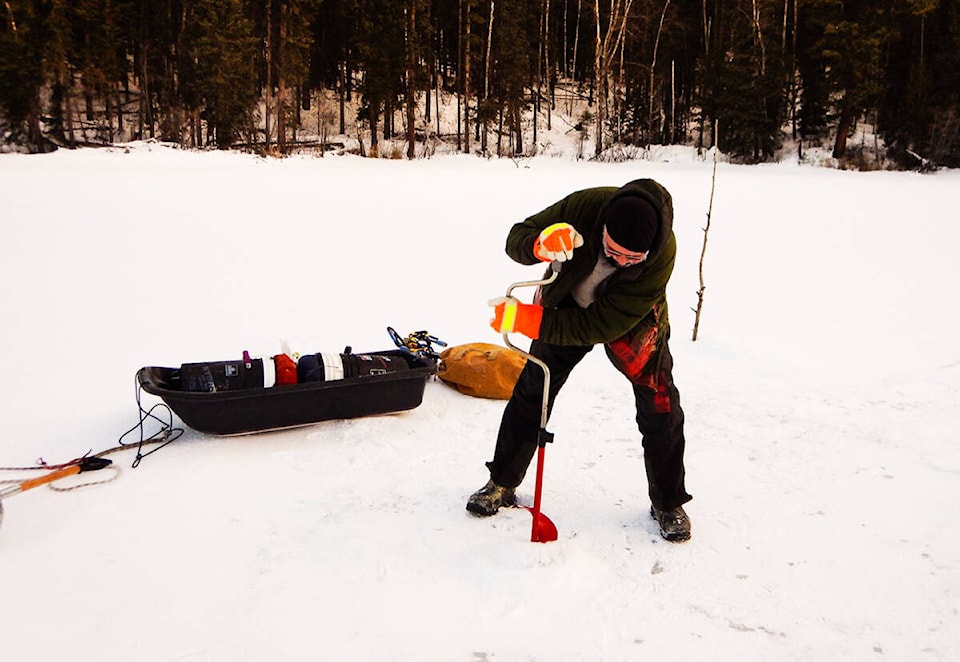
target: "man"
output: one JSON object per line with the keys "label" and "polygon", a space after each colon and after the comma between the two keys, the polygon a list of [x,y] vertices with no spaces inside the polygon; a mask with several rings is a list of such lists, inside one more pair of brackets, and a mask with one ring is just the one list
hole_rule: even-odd
{"label": "man", "polygon": [[[670,331],[665,290],[674,266],[676,251],[671,194],[651,179],[638,179],[619,188],[603,187],[578,191],[512,227],[505,246],[509,257],[522,264],[562,262],[556,281],[539,289],[532,304],[521,303],[513,297],[496,299],[493,328],[499,332],[520,332],[534,340],[529,351],[548,365],[551,375],[548,412],[575,365],[597,344],[603,344],[608,358],[632,384],[636,405],[636,420],[642,439],[651,512],[666,540],[678,542],[690,539],[690,520],[681,506],[692,498],[685,490],[683,413],[672,375],[673,362],[668,345]],[[543,375],[540,367],[529,361],[521,374],[503,414],[493,460],[486,464],[491,476],[486,485],[468,498],[467,510],[479,516],[492,516],[501,507],[516,504],[515,489],[522,481],[536,449],[542,407]]]}

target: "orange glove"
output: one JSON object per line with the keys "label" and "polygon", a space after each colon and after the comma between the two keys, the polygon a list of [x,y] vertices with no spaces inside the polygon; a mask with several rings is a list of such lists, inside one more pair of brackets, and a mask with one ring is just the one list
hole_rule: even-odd
{"label": "orange glove", "polygon": [[544,309],[540,305],[523,303],[512,297],[499,297],[488,302],[495,310],[495,315],[490,324],[493,329],[500,333],[508,333],[519,332],[533,339],[538,338]]}
{"label": "orange glove", "polygon": [[583,237],[573,226],[567,223],[562,222],[550,225],[541,232],[535,242],[533,252],[538,259],[545,262],[564,262],[572,258],[574,249],[583,245]]}

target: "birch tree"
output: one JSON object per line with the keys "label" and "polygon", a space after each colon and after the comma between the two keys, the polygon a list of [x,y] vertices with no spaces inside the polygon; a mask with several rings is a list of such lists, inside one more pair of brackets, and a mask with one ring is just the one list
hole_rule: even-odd
{"label": "birch tree", "polygon": [[609,19],[606,29],[603,29],[600,7],[600,0],[594,0],[594,13],[596,24],[595,55],[595,84],[597,107],[596,120],[595,155],[599,156],[604,150],[604,131],[607,120],[610,89],[610,81],[617,54],[622,45],[628,17],[633,0],[611,0]]}

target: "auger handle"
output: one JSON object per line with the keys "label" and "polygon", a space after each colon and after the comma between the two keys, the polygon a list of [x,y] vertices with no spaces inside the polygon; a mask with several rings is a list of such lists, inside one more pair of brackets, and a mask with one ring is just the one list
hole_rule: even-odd
{"label": "auger handle", "polygon": [[[548,406],[549,400],[550,372],[548,366],[540,359],[512,344],[509,339],[508,332],[502,332],[503,340],[508,347],[523,355],[526,359],[535,363],[542,369],[544,376],[544,381],[541,411],[540,433],[538,443],[541,447],[551,439],[546,431]],[[530,286],[543,286],[552,283],[559,275],[561,263],[555,261],[551,263],[552,273],[545,279],[530,281],[524,281],[511,284],[507,289],[506,296],[510,297],[515,288]]]}

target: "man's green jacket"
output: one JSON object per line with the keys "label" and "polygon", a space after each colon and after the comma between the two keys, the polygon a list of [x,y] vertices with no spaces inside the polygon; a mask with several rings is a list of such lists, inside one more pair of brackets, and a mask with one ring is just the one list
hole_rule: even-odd
{"label": "man's green jacket", "polygon": [[[574,251],[572,259],[562,264],[558,278],[539,293],[537,302],[545,307],[540,330],[540,339],[549,343],[563,345],[584,345],[607,344],[617,340],[633,339],[636,345],[643,338],[667,339],[669,325],[666,297],[666,287],[673,269],[676,253],[676,242],[673,230],[673,209],[671,196],[660,184],[650,179],[638,179],[620,187],[598,187],[578,191],[512,227],[506,242],[506,252],[514,260],[523,264],[536,264],[538,260],[533,253],[534,243],[542,230],[556,222],[568,222],[584,237],[584,245]],[[617,270],[597,287],[593,302],[586,308],[570,305],[568,297],[575,286],[592,272],[602,252],[602,237],[605,210],[610,201],[621,196],[638,196],[648,201],[659,211],[660,227],[647,259],[642,264]]]}

